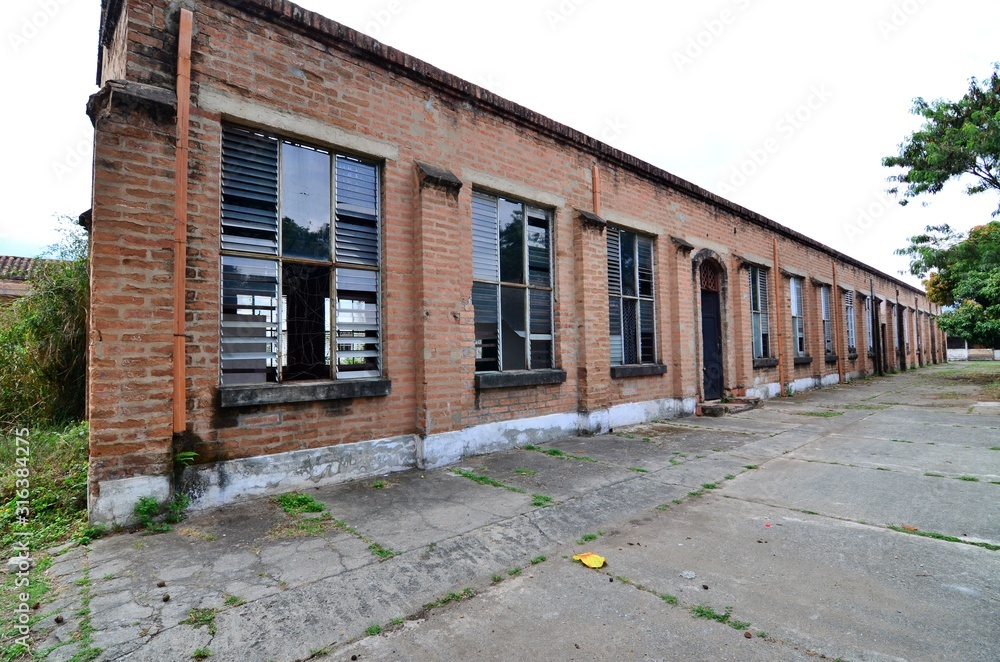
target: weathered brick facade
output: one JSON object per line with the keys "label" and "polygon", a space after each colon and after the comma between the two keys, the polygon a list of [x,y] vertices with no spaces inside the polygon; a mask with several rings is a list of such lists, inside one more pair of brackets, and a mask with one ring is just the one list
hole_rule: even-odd
{"label": "weathered brick facade", "polygon": [[[405,468],[440,465],[468,455],[578,431],[595,432],[645,419],[694,414],[704,395],[700,265],[705,261],[718,273],[723,394],[764,397],[839,381],[838,360],[847,380],[875,371],[866,346],[865,300],[875,287],[889,370],[942,361],[945,344],[923,292],[626,154],[284,0],[104,0],[99,82],[103,89],[88,106],[95,126],[89,398],[92,435],[90,493],[93,519],[124,520],[137,496],[186,489],[202,507],[244,495],[274,492]],[[380,378],[338,389],[303,391],[304,384],[269,384],[266,402],[250,387],[220,388],[222,127],[245,127],[380,164]],[[544,370],[476,373],[476,313],[473,303],[473,191],[509,197],[550,212],[552,366]],[[653,238],[655,363],[611,367],[607,227]],[[174,215],[178,103],[176,81],[180,10],[193,12],[189,166],[183,315],[183,371],[173,369]],[[768,271],[771,350],[755,367],[749,281],[751,264]],[[802,278],[806,352],[812,360],[793,362],[789,278]],[[833,284],[836,267],[834,357],[826,357],[819,288]],[[843,292],[854,292],[857,356],[848,353]],[[173,380],[184,379],[183,430],[172,429]],[[197,452],[196,464],[183,470],[172,459],[180,450]],[[898,351],[900,318],[909,328],[905,360]],[[601,205],[595,209],[593,166],[597,166]]]}

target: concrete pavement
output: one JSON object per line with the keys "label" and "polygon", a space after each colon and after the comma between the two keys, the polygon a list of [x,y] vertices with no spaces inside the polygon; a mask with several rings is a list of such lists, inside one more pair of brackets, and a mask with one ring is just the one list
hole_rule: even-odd
{"label": "concrete pavement", "polygon": [[[693,418],[665,421],[466,460],[463,466],[429,472],[412,471],[308,492],[326,507],[325,513],[288,515],[266,498],[194,515],[168,534],[119,534],[61,554],[48,572],[57,587],[36,630],[36,650],[63,661],[91,646],[99,660],[187,660],[199,650],[214,660],[392,659],[593,660],[651,659],[788,660],[815,658],[862,660],[999,660],[1000,649],[1000,550],[1000,463],[1000,409],[983,387],[1000,376],[1000,366],[950,364],[768,402],[756,410],[721,419]],[[570,559],[583,550],[605,555],[608,565],[595,572]],[[913,535],[920,532],[953,537],[957,542]]]}

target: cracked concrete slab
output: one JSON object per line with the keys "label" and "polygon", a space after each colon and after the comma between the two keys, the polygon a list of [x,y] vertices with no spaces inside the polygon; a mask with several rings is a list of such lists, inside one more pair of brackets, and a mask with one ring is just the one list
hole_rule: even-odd
{"label": "cracked concrete slab", "polygon": [[767,463],[763,470],[754,472],[754,481],[735,482],[727,486],[726,494],[734,498],[782,505],[788,508],[813,511],[823,515],[879,525],[906,525],[954,536],[963,536],[1000,543],[1000,509],[969,507],[972,503],[995,503],[1000,490],[994,485],[896,472],[777,458]]}

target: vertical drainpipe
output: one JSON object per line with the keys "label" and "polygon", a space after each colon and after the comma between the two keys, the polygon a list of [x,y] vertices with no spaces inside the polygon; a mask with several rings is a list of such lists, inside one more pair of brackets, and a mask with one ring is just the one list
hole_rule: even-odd
{"label": "vertical drainpipe", "polygon": [[785,395],[786,372],[783,349],[784,345],[784,336],[781,311],[782,310],[781,285],[781,276],[779,266],[779,257],[777,241],[776,237],[773,237],[773,263],[775,298],[775,312],[778,335],[777,350],[778,370],[780,393],[781,397]]}
{"label": "vertical drainpipe", "polygon": [[844,383],[843,354],[843,350],[841,321],[839,315],[839,291],[837,273],[837,265],[835,260],[832,261],[833,271],[833,286],[831,306],[832,308],[831,313],[834,318],[837,360],[839,383]]}
{"label": "vertical drainpipe", "polygon": [[176,92],[177,96],[177,139],[175,163],[174,254],[173,377],[173,434],[183,433],[187,427],[186,404],[185,336],[186,269],[188,188],[190,89],[193,13],[187,9],[180,9]]}

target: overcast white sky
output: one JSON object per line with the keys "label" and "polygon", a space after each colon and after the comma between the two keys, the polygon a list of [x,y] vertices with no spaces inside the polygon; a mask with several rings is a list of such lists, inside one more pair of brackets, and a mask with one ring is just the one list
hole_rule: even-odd
{"label": "overcast white sky", "polygon": [[[949,223],[961,230],[988,221],[997,201],[989,193],[970,199],[959,184],[928,202],[903,208],[885,196],[887,170],[879,164],[919,122],[909,111],[914,97],[958,99],[967,90],[969,77],[985,78],[999,59],[1000,4],[993,0],[847,0],[834,3],[784,0],[716,0],[708,2],[617,0],[508,0],[501,2],[458,0],[303,0],[301,4],[602,140],[894,275],[907,264],[892,252],[927,224]],[[7,129],[0,172],[6,211],[0,218],[0,254],[35,255],[54,240],[55,218],[62,213],[75,216],[90,207],[91,127],[83,108],[95,85],[99,0],[8,0],[0,23],[3,103],[0,118]]]}

